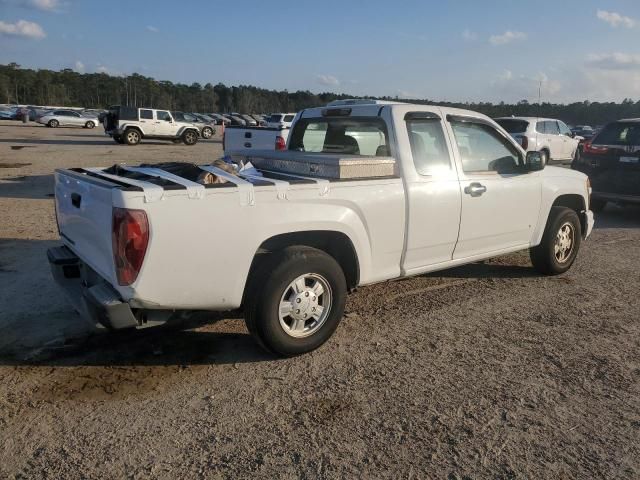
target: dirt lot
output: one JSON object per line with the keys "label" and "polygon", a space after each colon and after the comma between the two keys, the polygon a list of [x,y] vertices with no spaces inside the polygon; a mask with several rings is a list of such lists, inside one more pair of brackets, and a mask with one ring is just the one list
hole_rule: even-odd
{"label": "dirt lot", "polygon": [[332,341],[314,353],[285,361],[263,354],[249,338],[239,314],[197,316],[180,325],[130,333],[110,334],[92,331],[74,314],[50,279],[45,250],[58,242],[52,202],[52,172],[56,167],[93,166],[168,160],[208,161],[222,154],[219,140],[204,141],[192,148],[153,141],[134,147],[116,145],[98,130],[55,129],[0,122],[0,431],[0,478],[11,478],[475,478],[639,478],[640,467],[640,210],[609,207],[597,220],[597,228],[570,273],[553,279],[534,274],[526,254],[518,254],[445,272],[360,289],[348,301],[347,314]]}

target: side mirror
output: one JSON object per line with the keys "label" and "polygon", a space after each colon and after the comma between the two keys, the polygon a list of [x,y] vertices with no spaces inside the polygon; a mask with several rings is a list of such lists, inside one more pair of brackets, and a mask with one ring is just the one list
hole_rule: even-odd
{"label": "side mirror", "polygon": [[525,163],[526,171],[539,171],[544,169],[545,167],[541,153],[533,150],[532,152],[527,152]]}
{"label": "side mirror", "polygon": [[172,119],[169,117],[168,117],[164,119],[166,120],[164,121],[171,122],[172,122]]}

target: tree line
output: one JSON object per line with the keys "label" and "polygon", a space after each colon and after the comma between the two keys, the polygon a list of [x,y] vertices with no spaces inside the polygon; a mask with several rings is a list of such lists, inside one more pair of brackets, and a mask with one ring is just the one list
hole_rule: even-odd
{"label": "tree line", "polygon": [[[235,86],[193,83],[189,85],[164,80],[160,81],[136,73],[125,76],[116,76],[105,73],[80,73],[70,69],[55,71],[44,69],[35,70],[22,67],[14,62],[7,65],[0,65],[0,103],[16,104],[68,106],[90,108],[105,108],[111,105],[124,105],[198,112],[244,113],[294,112],[307,108],[325,105],[330,101],[351,97],[345,94],[325,93],[315,94],[309,91],[278,91],[244,85]],[[559,118],[570,124],[582,124],[599,125],[621,118],[640,117],[640,103],[627,98],[621,102],[591,102],[587,100],[569,104],[533,103],[523,100],[515,104],[482,102],[470,103],[438,102],[426,99],[402,100],[420,104],[436,104],[469,109],[481,112],[491,117],[514,115]],[[383,100],[398,100],[391,97],[379,97]]]}

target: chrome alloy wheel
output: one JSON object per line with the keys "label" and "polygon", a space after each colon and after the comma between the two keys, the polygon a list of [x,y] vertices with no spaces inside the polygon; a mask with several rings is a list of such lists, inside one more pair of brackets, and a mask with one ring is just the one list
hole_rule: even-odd
{"label": "chrome alloy wheel", "polygon": [[554,254],[557,261],[562,264],[569,260],[572,254],[575,242],[575,231],[573,226],[570,222],[565,222],[558,231],[554,246]]}
{"label": "chrome alloy wheel", "polygon": [[296,338],[303,338],[312,335],[322,327],[330,313],[332,301],[332,294],[330,286],[326,279],[317,274],[308,273],[300,276],[288,285],[282,295],[279,305],[279,319],[281,327],[290,336]]}

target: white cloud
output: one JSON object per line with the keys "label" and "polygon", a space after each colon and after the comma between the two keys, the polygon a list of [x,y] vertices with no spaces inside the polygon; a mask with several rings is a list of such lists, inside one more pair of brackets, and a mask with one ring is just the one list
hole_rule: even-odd
{"label": "white cloud", "polygon": [[597,18],[607,23],[611,26],[615,28],[622,26],[628,28],[634,28],[638,23],[635,19],[625,16],[615,12],[610,12],[602,10],[597,10]]}
{"label": "white cloud", "polygon": [[106,66],[102,65],[98,65],[97,69],[96,67],[96,71],[97,73],[101,73],[110,74],[111,73],[109,69]]}
{"label": "white cloud", "polygon": [[61,0],[0,0],[0,3],[22,7],[36,9],[44,11],[58,11],[62,5]]}
{"label": "white cloud", "polygon": [[341,84],[340,83],[339,79],[334,76],[330,75],[322,75],[322,74],[316,76],[316,80],[319,84],[327,86],[338,86]]}
{"label": "white cloud", "polygon": [[75,63],[75,70],[80,73],[85,73],[85,67],[84,63],[79,60],[78,59]]}
{"label": "white cloud", "polygon": [[527,34],[523,32],[507,30],[504,34],[498,35],[492,35],[489,39],[490,43],[495,46],[505,45],[515,41],[525,40],[527,38]]}
{"label": "white cloud", "polygon": [[468,29],[465,29],[462,33],[462,38],[465,40],[470,41],[474,41],[478,39],[478,34]]}
{"label": "white cloud", "polygon": [[3,21],[0,21],[0,34],[11,36],[17,36],[35,39],[41,39],[46,37],[46,34],[40,25],[36,23],[24,20],[20,20],[15,23],[7,23]]}
{"label": "white cloud", "polygon": [[151,25],[147,25],[149,26],[146,26],[146,29],[151,32],[155,33],[159,32],[159,29],[156,27]]}
{"label": "white cloud", "polygon": [[516,75],[510,70],[506,70],[491,82],[491,86],[496,93],[500,96],[500,99],[506,102],[512,102],[526,99],[532,102],[538,102],[538,91],[541,85],[542,102],[547,101],[555,99],[562,89],[562,84],[557,80],[549,78],[546,73],[541,72],[534,76],[522,75]]}
{"label": "white cloud", "polygon": [[587,66],[589,66],[604,70],[640,70],[640,54],[630,54],[618,52],[613,53],[591,54],[587,56]]}

